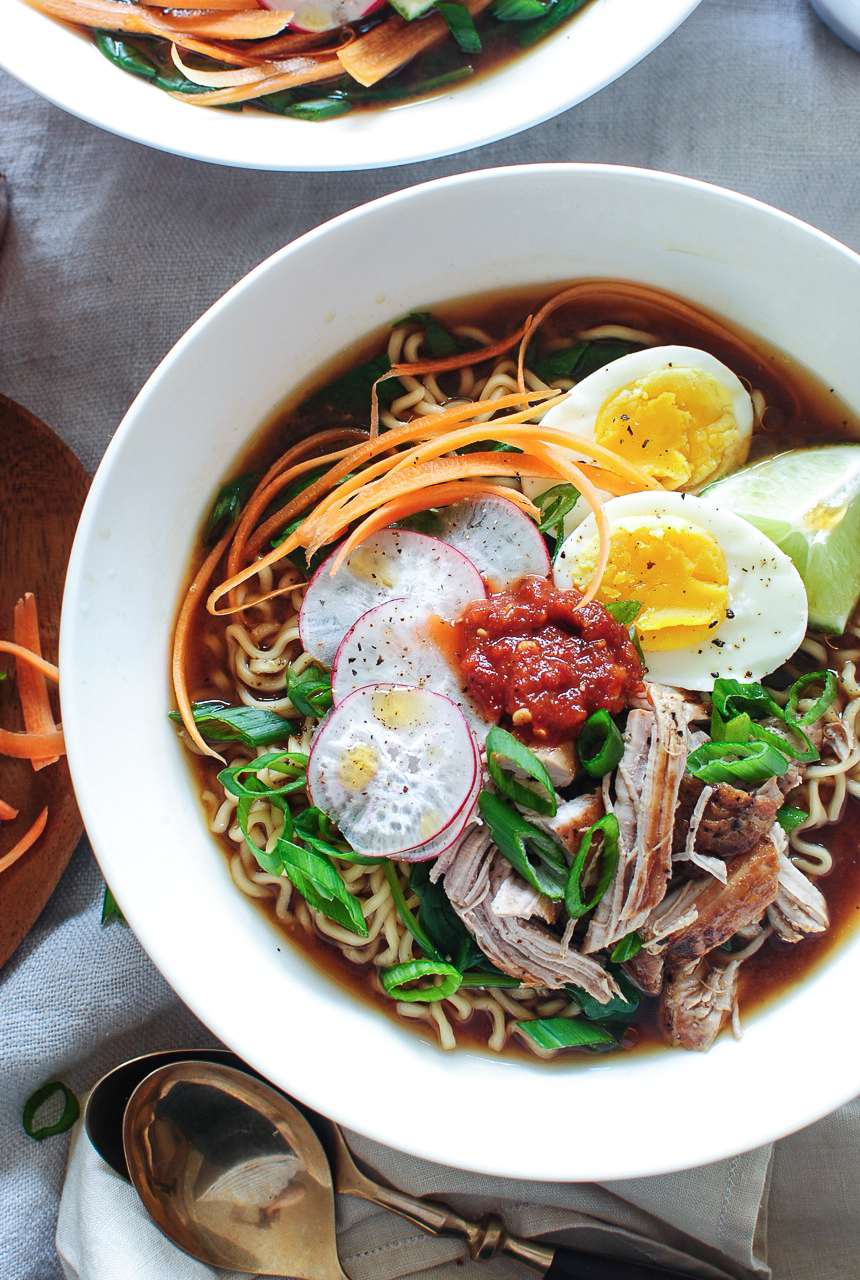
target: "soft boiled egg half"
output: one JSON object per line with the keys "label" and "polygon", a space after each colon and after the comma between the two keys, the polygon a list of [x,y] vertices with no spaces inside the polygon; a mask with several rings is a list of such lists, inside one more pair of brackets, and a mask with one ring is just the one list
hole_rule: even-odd
{"label": "soft boiled egg half", "polygon": [[[570,391],[565,401],[546,414],[541,425],[568,431],[604,447],[636,464],[664,489],[696,491],[742,465],[748,456],[754,418],[752,398],[732,370],[707,352],[686,346],[657,346],[626,355],[592,373]],[[564,532],[570,532],[588,512],[582,500],[567,519]],[[523,481],[524,492],[533,499],[550,486],[543,480]]]}
{"label": "soft boiled egg half", "polygon": [[[610,529],[610,555],[596,598],[605,605],[632,600],[642,604],[635,621],[650,681],[696,690],[710,689],[717,678],[758,680],[775,669],[798,649],[807,627],[807,599],[803,581],[789,558],[745,519],[692,495],[651,490],[611,499],[603,505]],[[564,541],[554,564],[554,580],[559,589],[585,588],[593,576],[599,552],[595,517],[590,514]]]}

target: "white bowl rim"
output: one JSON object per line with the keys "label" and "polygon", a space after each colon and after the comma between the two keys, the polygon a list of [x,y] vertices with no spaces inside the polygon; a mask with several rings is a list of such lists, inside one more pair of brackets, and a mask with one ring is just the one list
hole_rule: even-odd
{"label": "white bowl rim", "polygon": [[[94,478],[70,560],[61,631],[60,665],[70,766],[84,820],[97,857],[143,947],[177,993],[211,1031],[262,1072],[310,1106],[373,1139],[427,1159],[493,1175],[540,1180],[608,1180],[664,1173],[734,1156],[810,1124],[854,1097],[860,1087],[856,1053],[833,1053],[856,1042],[856,1029],[837,1031],[817,1014],[816,1005],[838,986],[856,980],[860,936],[841,941],[802,986],[757,1015],[751,1031],[786,1023],[781,1011],[789,1003],[811,1022],[796,1048],[792,1043],[792,1069],[800,1079],[826,1065],[824,1084],[820,1089],[792,1093],[787,1107],[762,1090],[740,1117],[721,1109],[703,1155],[697,1124],[681,1113],[659,1150],[632,1139],[606,1141],[605,1150],[580,1152],[519,1142],[508,1148],[494,1144],[489,1154],[478,1145],[483,1127],[455,1133],[425,1116],[419,1123],[356,1108],[354,1103],[332,1095],[330,1082],[312,1077],[303,1063],[297,1076],[295,1058],[286,1071],[272,1056],[234,1038],[230,1017],[213,993],[201,994],[199,979],[154,915],[139,914],[136,902],[126,894],[119,836],[101,821],[97,784],[87,771],[89,731],[85,701],[77,686],[85,636],[75,598],[87,573],[87,557],[100,537],[100,508],[111,483],[111,471],[155,389],[220,315],[244,292],[253,292],[272,267],[316,241],[373,214],[374,209],[422,199],[424,192],[478,183],[502,183],[517,175],[574,175],[586,181],[607,174],[655,188],[673,187],[771,221],[776,220],[817,242],[860,278],[860,256],[822,232],[753,198],[686,177],[623,166],[561,163],[517,166],[459,174],[401,190],[349,211],[283,247],[236,284],[193,325],[159,364],[125,415]],[[708,1055],[661,1054],[660,1074],[668,1083],[666,1098],[671,1098],[681,1079],[712,1078],[707,1063],[731,1076],[734,1042],[721,1040]],[[642,1054],[629,1059],[596,1060],[571,1072],[573,1086],[611,1070],[619,1094],[635,1089],[638,1072],[647,1072],[654,1055]],[[548,1085],[557,1069],[517,1065],[527,1083]],[[460,1050],[466,1072],[483,1056]],[[458,1055],[442,1055],[446,1063]],[[592,1139],[594,1121],[587,1121]]]}
{"label": "white bowl rim", "polygon": [[6,0],[0,67],[56,106],[108,132],[172,154],[232,167],[279,171],[353,171],[410,164],[462,152],[519,133],[571,108],[617,79],[666,40],[702,0],[650,0],[646,8],[637,0],[600,0],[573,19],[573,29],[579,24],[581,48],[567,46],[571,35],[566,27],[544,43],[494,73],[420,103],[403,104],[378,112],[358,112],[317,124],[280,117],[262,111],[233,113],[190,107],[110,64],[87,38],[25,5],[24,0]]}

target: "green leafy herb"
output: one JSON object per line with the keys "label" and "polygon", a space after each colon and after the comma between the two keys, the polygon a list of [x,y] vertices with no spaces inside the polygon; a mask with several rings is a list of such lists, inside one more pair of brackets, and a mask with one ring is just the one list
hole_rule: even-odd
{"label": "green leafy herb", "polygon": [[641,602],[630,600],[612,602],[605,605],[606,610],[617,622],[626,627],[630,627],[638,616],[643,606]]}
{"label": "green leafy herb", "polygon": [[457,353],[461,348],[457,340],[447,327],[431,312],[413,312],[396,322],[391,328],[397,328],[412,324],[417,325],[423,329],[425,342],[430,355],[434,358],[443,358]]}
{"label": "green leafy herb", "polygon": [[[240,705],[228,705],[216,700],[192,703],[192,712],[195,723],[208,741],[218,742],[237,741],[249,747],[263,746],[282,741],[294,733],[294,726],[277,713],[257,707]],[[174,722],[182,723],[181,713],[172,710],[168,715]]]}
{"label": "green leafy herb", "polygon": [[[310,397],[304,404],[308,407],[326,406],[338,411],[347,413],[358,419],[369,418],[373,385],[391,369],[391,362],[387,352],[383,352],[331,382]],[[388,406],[401,391],[398,382],[391,380],[379,384],[377,391],[380,404]]]}
{"label": "green leafy herb", "polygon": [[109,886],[105,883],[101,915],[101,925],[106,926],[115,923],[125,924],[126,922],[122,912],[117,903]]}
{"label": "green leafy herb", "polygon": [[563,898],[568,874],[568,865],[564,850],[554,838],[529,822],[515,809],[493,793],[482,791],[478,801],[479,812],[487,825],[491,836],[500,851],[531,886],[557,902]]}
{"label": "green leafy herb", "polygon": [[623,964],[637,955],[642,948],[642,941],[637,931],[634,931],[620,939],[610,954],[610,962],[617,964]]}
{"label": "green leafy herb", "polygon": [[327,96],[291,102],[283,106],[279,113],[289,117],[309,122],[314,122],[332,119],[348,113],[353,109],[353,105],[345,93],[333,93]]}
{"label": "green leafy herb", "polygon": [[331,680],[330,675],[313,666],[308,666],[298,675],[292,667],[288,668],[286,686],[287,695],[295,709],[301,714],[320,718],[332,705]]}
{"label": "green leafy herb", "polygon": [[489,11],[492,17],[501,22],[528,22],[543,17],[551,6],[552,0],[495,0]]}
{"label": "green leafy herb", "polygon": [[312,805],[291,815],[292,820],[293,838],[327,856],[362,865],[379,865],[385,859],[359,855],[335,832],[331,820],[320,810]]}
{"label": "green leafy herb", "polygon": [[482,43],[471,14],[465,4],[459,3],[454,0],[436,0],[435,9],[443,18],[460,49],[467,53],[479,53],[482,49]]}
{"label": "green leafy herb", "polygon": [[641,999],[641,992],[622,969],[613,970],[613,977],[620,989],[621,995],[613,996],[607,1003],[602,1004],[584,990],[572,984],[567,985],[565,989],[573,997],[585,1018],[591,1021],[606,1022],[629,1022],[639,1006]]}
{"label": "green leafy herb", "polygon": [[[25,1102],[22,1114],[22,1125],[26,1134],[37,1142],[70,1130],[80,1115],[80,1107],[76,1096],[63,1082],[51,1081],[38,1088]],[[58,1096],[63,1098],[63,1109],[58,1119],[52,1123],[34,1128],[34,1121],[37,1113],[44,1105]]]}
{"label": "green leafy herb", "polygon": [[787,834],[801,825],[809,816],[808,812],[802,809],[786,805],[784,805],[776,812],[776,820]]}
{"label": "green leafy herb", "polygon": [[488,963],[474,939],[453,909],[441,883],[433,883],[430,879],[428,862],[417,862],[410,867],[410,887],[420,900],[419,913],[420,926],[426,940],[426,944],[414,935],[430,958],[444,958],[452,964],[462,973],[471,968]]}
{"label": "green leafy herb", "polygon": [[[523,47],[528,47],[538,42],[553,31],[586,4],[589,0],[556,0],[545,16],[537,21],[524,25],[519,33],[519,42]],[[587,375],[579,374],[579,379]]]}
{"label": "green leafy herb", "polygon": [[[522,807],[529,808],[545,816],[556,814],[558,801],[550,776],[542,763],[525,745],[504,729],[492,727],[486,736],[486,756],[489,773],[499,790],[509,799]],[[516,769],[530,777],[537,783],[537,788],[523,784],[503,767],[502,761],[506,761]]]}
{"label": "green leafy herb", "polygon": [[[619,824],[614,814],[607,813],[589,828],[582,839],[567,878],[564,897],[566,909],[570,918],[577,919],[591,911],[603,896],[611,881],[618,863],[618,848]],[[583,898],[582,877],[589,860],[593,843],[600,835],[603,841],[601,853],[592,855],[591,860],[599,856],[599,876],[589,899]]]}
{"label": "green leafy herb", "polygon": [[587,1048],[604,1047],[618,1044],[616,1038],[606,1029],[583,1018],[555,1017],[525,1021],[516,1023],[517,1030],[542,1049],[549,1051],[566,1048]]}
{"label": "green leafy herb", "polygon": [[[403,963],[379,972],[385,992],[395,1001],[429,1003],[438,1001],[454,994],[460,986],[461,976],[458,970],[453,966],[437,960],[425,959]],[[431,979],[430,985],[426,985],[427,979]]]}
{"label": "green leafy herb", "polygon": [[204,528],[203,541],[206,546],[214,546],[219,539],[236,520],[247,502],[255,486],[257,477],[253,474],[245,474],[227,482],[219,491],[215,499]]}
{"label": "green leafy herb", "polygon": [[579,761],[590,777],[601,778],[617,766],[624,753],[624,741],[621,733],[609,714],[604,708],[588,716],[583,726],[576,744]]}
{"label": "green leafy herb", "polygon": [[[551,384],[559,380],[580,381],[605,365],[635,350],[641,349],[641,344],[635,344],[613,339],[597,339],[579,342],[570,347],[552,353],[540,361],[527,362],[529,368],[546,383]],[[556,6],[550,3],[545,6],[545,13],[549,17]]]}

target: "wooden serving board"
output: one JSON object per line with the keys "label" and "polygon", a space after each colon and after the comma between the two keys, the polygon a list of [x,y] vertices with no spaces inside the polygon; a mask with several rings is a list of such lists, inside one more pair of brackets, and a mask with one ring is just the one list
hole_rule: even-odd
{"label": "wooden serving board", "polygon": [[[6,397],[0,399],[0,638],[12,639],[14,603],[28,590],[36,594],[43,655],[52,662],[57,662],[60,615],[67,564],[78,520],[89,485],[89,476],[71,450],[42,422]],[[0,756],[0,796],[19,810],[18,819],[0,823],[0,857],[13,846],[47,804],[49,813],[46,828],[36,844],[0,875],[0,967],[10,957],[42,911],[57,884],[83,832],[65,758],[36,772],[29,762]],[[17,695],[14,658],[0,657],[0,668],[10,674],[0,685],[0,722],[6,728],[23,729]]]}

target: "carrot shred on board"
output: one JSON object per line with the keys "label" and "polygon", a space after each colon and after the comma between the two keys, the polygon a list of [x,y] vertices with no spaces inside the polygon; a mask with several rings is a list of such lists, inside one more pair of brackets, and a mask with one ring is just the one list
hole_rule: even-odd
{"label": "carrot shred on board", "polygon": [[48,808],[45,807],[30,828],[6,854],[0,858],[0,873],[6,870],[16,862],[39,838],[44,830],[48,816]]}
{"label": "carrot shred on board", "polygon": [[0,799],[0,820],[3,820],[7,821],[12,820],[18,816],[18,810],[7,802]]}
{"label": "carrot shred on board", "polygon": [[0,640],[0,653],[6,653],[17,658],[26,661],[55,683],[59,682],[59,671],[57,666],[51,663],[22,646],[13,642]]}
{"label": "carrot shred on board", "polygon": [[35,734],[24,732],[16,732],[0,728],[0,754],[19,759],[39,760],[47,755],[56,753],[60,755],[66,753],[62,729],[58,727],[53,733]]}
{"label": "carrot shred on board", "polygon": [[[25,730],[31,734],[45,735],[56,731],[57,727],[50,705],[46,677],[30,660],[17,656],[16,661],[17,683]],[[14,641],[23,649],[27,649],[34,658],[41,658],[41,648],[36,600],[33,593],[29,592],[16,602],[14,610]],[[39,770],[58,761],[59,755],[47,755],[31,760],[33,770]]]}

